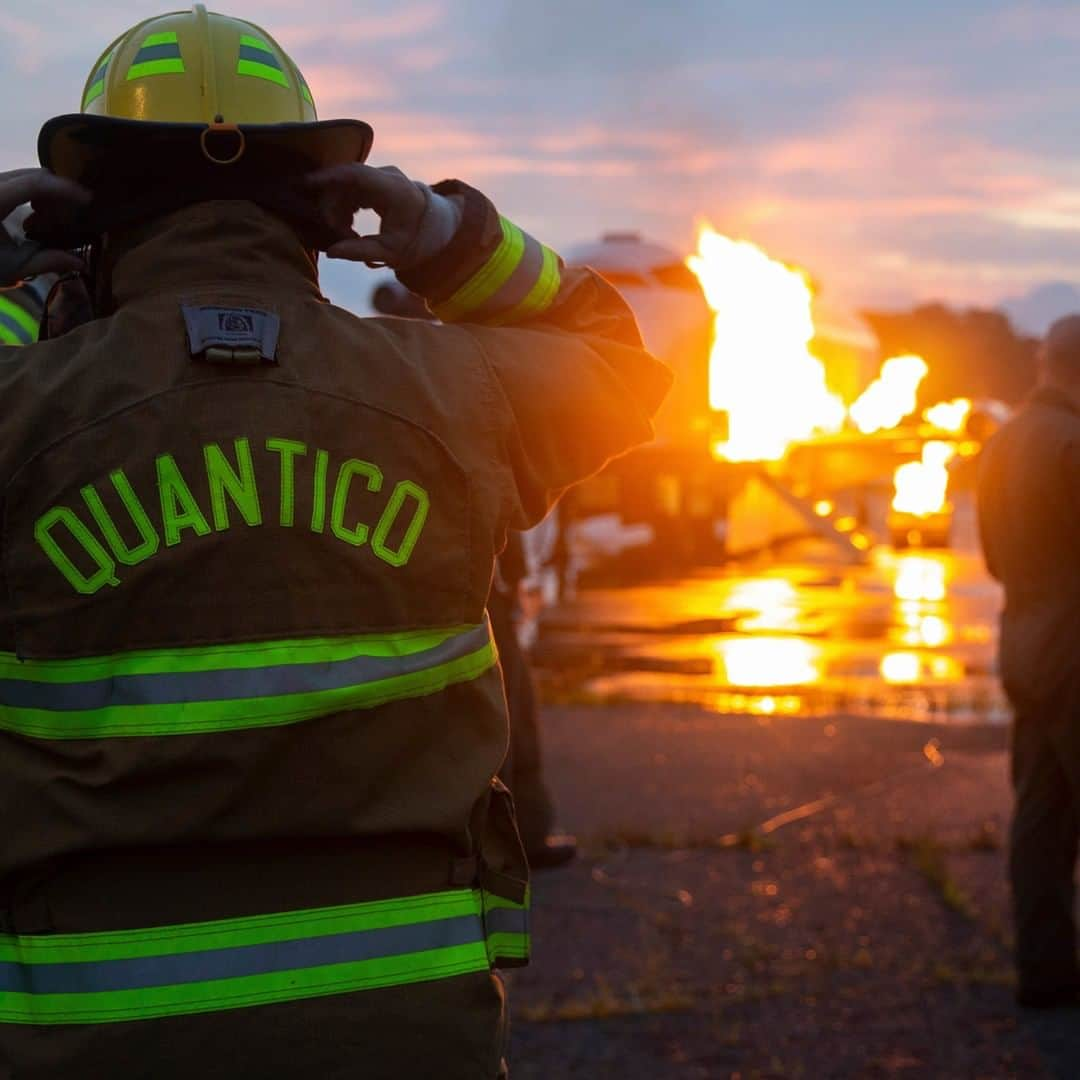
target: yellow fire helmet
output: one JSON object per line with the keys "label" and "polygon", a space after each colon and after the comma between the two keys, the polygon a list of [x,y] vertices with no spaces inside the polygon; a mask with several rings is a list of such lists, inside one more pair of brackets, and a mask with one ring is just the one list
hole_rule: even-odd
{"label": "yellow fire helmet", "polygon": [[227,166],[245,160],[261,168],[276,160],[288,160],[308,169],[366,159],[374,136],[369,125],[357,120],[318,121],[313,97],[298,67],[270,35],[252,23],[207,11],[201,3],[188,11],[174,12],[143,21],[116,39],[95,63],[84,87],[81,113],[55,117],[44,124],[38,142],[40,163],[58,174],[94,187],[107,182],[118,158],[133,164],[160,154],[181,167],[190,160],[192,167]]}

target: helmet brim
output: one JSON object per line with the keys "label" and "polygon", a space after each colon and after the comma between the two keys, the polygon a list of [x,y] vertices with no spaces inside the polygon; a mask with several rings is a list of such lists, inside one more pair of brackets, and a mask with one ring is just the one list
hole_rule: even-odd
{"label": "helmet brim", "polygon": [[[207,129],[207,124],[165,123],[134,120],[87,114],[70,114],[52,118],[43,125],[38,140],[38,156],[43,167],[94,190],[100,178],[114,171],[107,165],[119,160],[131,162],[134,169],[141,155],[152,159],[158,150],[168,150],[171,158],[190,149],[193,162],[205,163],[201,140]],[[309,170],[367,160],[374,137],[372,127],[360,120],[342,119],[302,123],[286,123],[270,125],[237,125],[249,148],[258,150],[260,156],[281,154],[282,159]]]}

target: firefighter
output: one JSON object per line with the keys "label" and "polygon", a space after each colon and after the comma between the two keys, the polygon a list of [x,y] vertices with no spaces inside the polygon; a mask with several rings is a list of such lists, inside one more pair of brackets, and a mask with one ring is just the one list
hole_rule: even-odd
{"label": "firefighter", "polygon": [[1013,894],[1019,1003],[1033,1007],[1080,1006],[1080,973],[1074,917],[1074,878],[1080,822],[1080,668],[1076,647],[1080,636],[1080,538],[1080,314],[1055,322],[1041,349],[1039,384],[1022,409],[993,436],[982,453],[978,494],[981,539],[989,571],[1005,586],[1005,607],[1001,618],[1000,667],[1002,681],[1014,711],[1012,766],[1016,800],[1010,845],[1010,874]]}
{"label": "firefighter", "polygon": [[[508,742],[504,695],[484,605],[505,531],[537,522],[562,490],[650,434],[650,417],[668,387],[669,373],[643,349],[632,316],[615,291],[587,270],[566,271],[557,256],[498,213],[481,193],[455,180],[427,188],[395,170],[364,166],[372,131],[360,121],[320,121],[298,67],[263,29],[196,7],[142,22],[109,45],[87,79],[80,113],[47,121],[38,144],[44,171],[0,184],[11,203],[37,195],[29,232],[48,254],[83,243],[95,318],[61,337],[1,355],[4,604],[0,646],[0,1074],[30,1077],[496,1077],[504,1067],[505,1003],[497,969],[527,961],[527,873],[507,791],[495,778]],[[432,306],[444,325],[356,317],[325,302],[318,289],[315,249],[334,257],[388,265]],[[358,237],[350,226],[360,206],[380,216],[380,232]]]}

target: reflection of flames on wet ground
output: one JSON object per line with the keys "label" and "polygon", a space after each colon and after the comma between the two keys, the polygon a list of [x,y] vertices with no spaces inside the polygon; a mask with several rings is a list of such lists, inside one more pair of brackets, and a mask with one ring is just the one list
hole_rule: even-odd
{"label": "reflection of flames on wet ground", "polygon": [[762,567],[743,576],[727,574],[625,589],[591,590],[546,619],[537,654],[540,668],[559,672],[560,683],[597,700],[687,701],[723,712],[761,715],[868,715],[931,721],[1006,720],[1007,710],[993,671],[994,622],[999,601],[997,587],[985,577],[977,556],[950,552],[898,553],[879,548],[869,565],[856,567],[805,561]]}

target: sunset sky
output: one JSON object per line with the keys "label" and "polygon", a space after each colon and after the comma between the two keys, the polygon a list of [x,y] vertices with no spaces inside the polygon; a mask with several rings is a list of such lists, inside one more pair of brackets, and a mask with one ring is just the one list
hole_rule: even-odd
{"label": "sunset sky", "polygon": [[[848,304],[900,304],[926,298],[989,303],[1051,281],[1073,281],[1080,256],[1080,4],[942,0],[723,3],[715,0],[410,0],[392,4],[353,0],[236,0],[227,11],[260,23],[290,51],[307,76],[323,117],[358,116],[376,127],[375,164],[394,163],[421,179],[460,176],[487,191],[504,211],[554,246],[566,246],[609,229],[637,228],[653,239],[689,250],[698,217],[809,268],[830,294]],[[0,78],[8,95],[0,169],[33,163],[37,129],[47,116],[76,110],[84,78],[101,48],[135,20],[164,10],[148,0],[54,0],[46,5],[5,3],[0,16]],[[330,290],[358,280],[356,268],[334,267]]]}

